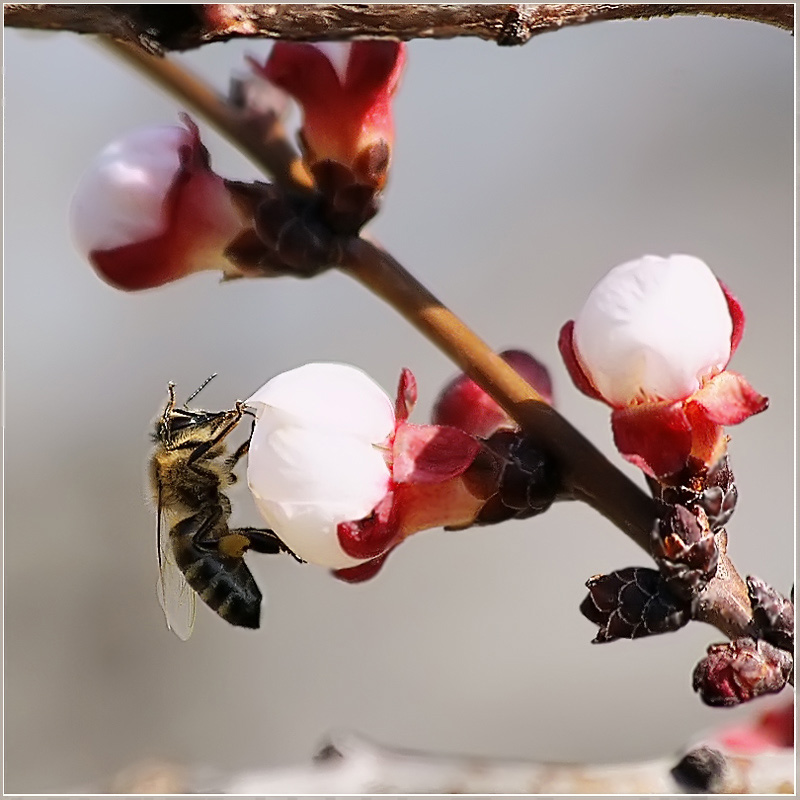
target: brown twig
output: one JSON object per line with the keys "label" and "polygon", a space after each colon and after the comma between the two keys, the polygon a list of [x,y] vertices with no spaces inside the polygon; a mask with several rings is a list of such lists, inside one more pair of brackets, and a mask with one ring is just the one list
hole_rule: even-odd
{"label": "brown twig", "polygon": [[567,26],[605,20],[642,19],[680,15],[708,15],[761,22],[792,31],[794,15],[793,4],[540,4],[215,4],[193,5],[93,5],[5,4],[5,23],[9,26],[105,34],[137,44],[152,51],[187,50],[211,42],[243,37],[278,38],[292,40],[322,40],[380,38],[394,39],[476,37],[505,45],[521,45],[536,35]]}
{"label": "brown twig", "polygon": [[649,551],[649,537],[655,516],[654,502],[640,490],[565,419],[541,399],[537,392],[497,355],[480,338],[385,251],[364,239],[351,239],[346,245],[339,266],[388,303],[445,353],[512,416],[530,436],[539,439],[558,460],[564,485],[569,495],[586,502],[613,522],[644,549]]}

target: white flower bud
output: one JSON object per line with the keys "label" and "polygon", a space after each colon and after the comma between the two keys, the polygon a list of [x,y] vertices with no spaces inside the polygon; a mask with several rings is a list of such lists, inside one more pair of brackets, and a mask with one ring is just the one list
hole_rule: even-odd
{"label": "white flower bud", "polygon": [[164,213],[166,196],[180,167],[179,147],[192,145],[192,134],[185,127],[161,125],[138,129],[111,143],[101,152],[83,175],[73,197],[71,211],[71,224],[76,245],[85,255],[95,251],[111,250],[154,237],[163,232],[168,223]]}
{"label": "white flower bud", "polygon": [[644,401],[680,400],[694,393],[701,386],[701,380],[724,369],[730,358],[733,325],[726,298],[715,276],[702,260],[688,255],[673,255],[667,258],[649,256],[614,267],[592,290],[574,325],[574,347],[579,363],[597,390],[611,406],[619,407]]}
{"label": "white flower bud", "polygon": [[84,174],[73,197],[71,212],[71,224],[76,244],[104,280],[117,288],[131,290],[152,288],[205,269],[220,270],[229,275],[242,274],[228,256],[226,250],[251,222],[237,207],[224,180],[210,169],[208,152],[201,142],[197,126],[184,115],[184,126],[155,126],[136,130],[107,146]]}
{"label": "white flower bud", "polygon": [[256,410],[257,416],[248,458],[248,483],[260,511],[268,524],[297,555],[307,561],[335,569],[352,566],[362,562],[347,555],[338,543],[337,526],[342,522],[361,519],[370,514],[390,488],[391,474],[385,455],[395,428],[393,404],[384,391],[359,369],[342,364],[314,363],[286,372],[270,380],[246,402]]}

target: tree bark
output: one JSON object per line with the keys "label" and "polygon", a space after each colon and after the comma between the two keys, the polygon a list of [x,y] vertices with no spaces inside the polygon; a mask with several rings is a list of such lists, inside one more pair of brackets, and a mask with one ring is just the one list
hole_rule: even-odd
{"label": "tree bark", "polygon": [[539,4],[192,4],[116,5],[4,4],[4,19],[6,26],[100,34],[131,42],[157,53],[196,48],[204,44],[236,38],[276,38],[296,41],[358,39],[395,39],[476,37],[503,45],[522,45],[536,35],[566,26],[603,20],[640,19],[678,15],[708,15],[761,22],[791,31],[794,24],[794,4]]}

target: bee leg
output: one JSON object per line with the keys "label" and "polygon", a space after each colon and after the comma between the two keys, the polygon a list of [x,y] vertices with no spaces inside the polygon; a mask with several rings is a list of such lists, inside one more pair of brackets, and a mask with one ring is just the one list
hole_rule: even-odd
{"label": "bee leg", "polygon": [[218,535],[219,523],[222,517],[222,512],[216,509],[204,517],[198,514],[179,523],[176,525],[196,528],[191,534],[192,543],[197,548],[204,551],[213,551],[218,550],[219,542],[221,537]]}
{"label": "bee leg", "polygon": [[248,453],[255,424],[255,420],[253,420],[250,433],[246,441],[245,441],[239,446],[235,452],[226,459],[226,466],[231,470],[235,467],[241,458]]}
{"label": "bee leg", "polygon": [[247,538],[250,544],[250,548],[256,552],[271,554],[276,554],[280,552],[287,553],[300,563],[306,563],[301,559],[271,530],[246,527],[247,528],[239,528],[231,531],[232,534],[239,534]]}
{"label": "bee leg", "polygon": [[187,465],[190,466],[196,461],[202,457],[226,437],[227,437],[240,421],[243,414],[243,408],[237,405],[235,409],[229,412],[224,412],[231,415],[231,421],[212,439],[200,445],[193,450],[187,461]]}

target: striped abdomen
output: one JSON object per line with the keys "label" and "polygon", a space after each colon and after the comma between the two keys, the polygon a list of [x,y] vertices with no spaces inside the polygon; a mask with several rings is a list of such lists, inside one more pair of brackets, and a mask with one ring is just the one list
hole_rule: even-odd
{"label": "striped abdomen", "polygon": [[189,585],[209,607],[230,624],[251,628],[259,628],[262,595],[249,569],[242,558],[221,555],[216,552],[199,548],[194,543],[191,537],[173,533],[171,537],[173,552],[176,563]]}

